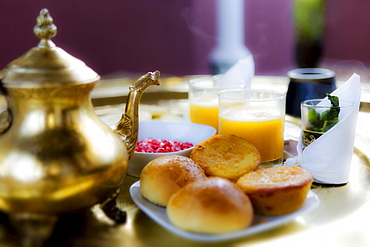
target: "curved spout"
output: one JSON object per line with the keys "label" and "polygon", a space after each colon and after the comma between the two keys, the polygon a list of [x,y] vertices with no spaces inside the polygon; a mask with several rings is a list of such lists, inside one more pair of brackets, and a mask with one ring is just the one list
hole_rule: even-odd
{"label": "curved spout", "polygon": [[160,85],[158,80],[160,75],[159,70],[154,72],[149,72],[141,77],[130,86],[127,100],[126,105],[125,112],[118,123],[111,127],[120,137],[125,144],[128,152],[128,156],[130,159],[135,149],[138,136],[138,125],[139,121],[138,117],[140,100],[143,93],[146,88],[151,85]]}

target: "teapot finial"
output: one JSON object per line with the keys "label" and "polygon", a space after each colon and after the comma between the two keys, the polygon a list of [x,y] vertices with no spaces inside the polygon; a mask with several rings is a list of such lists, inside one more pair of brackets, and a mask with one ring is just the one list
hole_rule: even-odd
{"label": "teapot finial", "polygon": [[37,37],[41,39],[39,46],[44,47],[45,45],[50,46],[54,44],[49,40],[54,37],[55,37],[57,33],[57,29],[56,25],[53,24],[53,19],[50,15],[48,9],[45,8],[41,10],[39,15],[36,20],[37,22],[36,26],[34,28],[34,32]]}

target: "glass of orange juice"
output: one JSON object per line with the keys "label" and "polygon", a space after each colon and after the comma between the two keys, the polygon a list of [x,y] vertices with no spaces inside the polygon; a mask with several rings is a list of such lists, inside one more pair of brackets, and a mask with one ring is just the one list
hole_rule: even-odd
{"label": "glass of orange juice", "polygon": [[217,75],[215,76],[210,76],[194,79],[189,81],[189,98],[190,110],[189,108],[190,118],[191,122],[195,123],[208,125],[214,127],[217,131],[218,127],[218,93],[222,90],[233,88],[247,88],[247,81],[239,79],[226,78],[221,75]]}
{"label": "glass of orange juice", "polygon": [[261,164],[267,166],[281,164],[283,160],[284,146],[284,129],[285,109],[286,93],[267,90],[249,89],[230,89],[219,92],[219,124],[218,129],[220,134],[231,134],[242,137],[254,144],[261,154]]}

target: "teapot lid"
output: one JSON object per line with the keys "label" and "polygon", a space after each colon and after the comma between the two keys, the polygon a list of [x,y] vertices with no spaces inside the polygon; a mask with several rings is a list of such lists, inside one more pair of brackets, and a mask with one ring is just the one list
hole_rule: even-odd
{"label": "teapot lid", "polygon": [[41,39],[38,45],[27,52],[7,65],[4,69],[0,71],[0,80],[7,86],[14,86],[19,85],[28,87],[51,86],[71,84],[78,84],[94,82],[100,79],[99,75],[86,65],[85,63],[69,54],[62,49],[56,46],[51,40],[57,33],[57,28],[53,23],[53,18],[49,15],[49,11],[45,8],[40,11],[40,14],[37,18],[37,23],[34,28],[34,32],[37,37]]}

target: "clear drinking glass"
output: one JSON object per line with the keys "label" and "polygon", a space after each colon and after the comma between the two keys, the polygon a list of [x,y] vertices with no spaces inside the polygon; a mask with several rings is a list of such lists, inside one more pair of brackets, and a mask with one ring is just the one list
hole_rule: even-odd
{"label": "clear drinking glass", "polygon": [[324,112],[328,112],[330,109],[334,110],[338,109],[338,112],[343,111],[353,106],[353,102],[340,101],[340,106],[333,106],[327,102],[327,104],[323,104],[324,101],[321,99],[311,99],[301,102],[301,110],[302,132],[302,139],[303,149],[309,145],[316,140],[335,125],[339,121],[339,117],[335,120],[331,119],[327,120],[322,116]]}
{"label": "clear drinking glass", "polygon": [[[340,186],[344,185],[348,182],[353,151],[354,147],[355,125],[350,116],[357,119],[357,115],[352,115],[354,103],[340,100],[339,105],[333,104],[327,99],[312,99],[301,102],[302,138],[302,160],[304,168],[311,172],[314,178],[314,183],[324,186]],[[343,120],[342,125],[336,125]],[[348,117],[346,120],[344,116]]]}
{"label": "clear drinking glass", "polygon": [[246,89],[230,89],[219,92],[219,134],[233,134],[244,138],[254,144],[261,154],[262,162],[263,166],[279,164],[283,161],[284,145],[285,102],[286,98],[285,93],[268,90]]}
{"label": "clear drinking glass", "polygon": [[191,122],[195,123],[208,125],[214,127],[217,131],[218,127],[218,93],[222,90],[230,88],[246,88],[247,84],[247,80],[225,78],[221,75],[216,76],[195,79],[189,81],[189,96],[190,110],[189,108]]}

